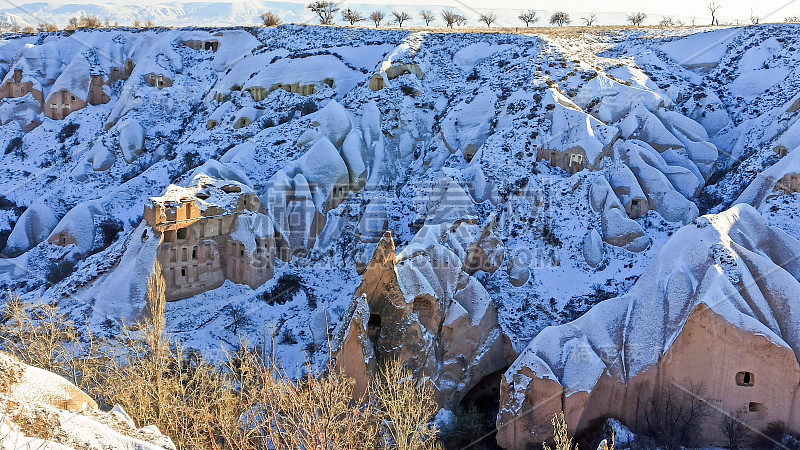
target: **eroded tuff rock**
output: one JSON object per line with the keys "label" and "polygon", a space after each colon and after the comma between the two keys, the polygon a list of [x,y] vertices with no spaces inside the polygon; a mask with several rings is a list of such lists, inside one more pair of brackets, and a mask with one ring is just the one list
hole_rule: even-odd
{"label": "eroded tuff rock", "polygon": [[581,432],[606,417],[618,418],[635,432],[645,431],[644,416],[652,398],[671,385],[688,390],[702,389],[700,395],[718,408],[701,424],[700,445],[724,445],[719,410],[739,415],[748,425],[760,429],[775,420],[786,421],[790,428],[798,427],[800,372],[800,334],[795,325],[800,319],[800,308],[794,300],[800,293],[800,267],[795,256],[800,252],[800,241],[766,224],[760,214],[749,205],[740,204],[721,214],[704,216],[677,232],[663,248],[651,266],[626,295],[603,302],[572,323],[543,330],[528,346],[503,377],[498,442],[505,448],[520,448],[539,443],[552,435],[551,417],[563,409],[570,429]]}
{"label": "eroded tuff rock", "polygon": [[[504,368],[516,354],[498,325],[496,310],[483,286],[474,278],[463,271],[461,258],[442,244],[425,248],[409,245],[398,260],[391,234],[387,233],[380,242],[357,290],[337,339],[337,365],[357,381],[357,392],[363,392],[369,378],[387,358],[397,358],[419,375],[431,380],[436,390],[438,403],[444,406],[459,401],[486,376]],[[409,249],[418,250],[411,254],[407,253]]]}

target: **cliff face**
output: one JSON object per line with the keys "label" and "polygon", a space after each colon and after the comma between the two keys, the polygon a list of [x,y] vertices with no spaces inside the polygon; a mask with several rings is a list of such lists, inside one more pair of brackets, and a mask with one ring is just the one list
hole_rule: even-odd
{"label": "cliff face", "polygon": [[[362,392],[379,367],[390,359],[398,359],[418,376],[430,379],[437,393],[437,400],[442,407],[454,406],[488,375],[506,368],[516,356],[513,346],[498,324],[496,309],[484,288],[463,270],[457,256],[446,247],[434,246],[398,263],[391,234],[387,233],[378,245],[341,327],[336,343],[337,367],[357,379],[357,392]],[[434,289],[425,293],[423,285]]]}
{"label": "cliff face", "polygon": [[578,432],[594,426],[605,417],[617,417],[637,432],[648,432],[648,415],[653,420],[652,402],[667,389],[677,389],[677,397],[696,395],[713,407],[710,419],[704,421],[698,436],[700,445],[721,445],[726,441],[720,426],[725,413],[734,415],[758,430],[775,420],[787,421],[789,428],[797,427],[797,392],[800,385],[800,368],[797,357],[800,345],[796,328],[800,307],[794,299],[800,291],[800,269],[795,261],[800,241],[766,224],[756,210],[747,205],[740,205],[717,215],[702,216],[673,236],[636,284],[624,296],[603,302],[572,323],[543,330],[520,355],[503,379],[498,441],[506,448],[520,448],[552,437],[549,421],[553,414],[563,410],[571,427]]}

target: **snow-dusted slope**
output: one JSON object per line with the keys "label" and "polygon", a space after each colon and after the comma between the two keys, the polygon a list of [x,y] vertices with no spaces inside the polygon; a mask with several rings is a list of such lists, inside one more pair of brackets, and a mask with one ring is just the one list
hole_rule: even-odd
{"label": "snow-dusted slope", "polygon": [[[274,277],[254,288],[227,280],[219,287],[167,305],[167,328],[185,343],[212,356],[223,347],[235,346],[241,337],[276,352],[291,368],[307,357],[325,361],[329,337],[342,321],[380,238],[390,230],[399,254],[400,268],[398,283],[415,297],[427,294],[443,305],[469,285],[478,284],[497,310],[497,331],[516,355],[544,328],[577,319],[593,305],[628,292],[678,230],[692,225],[700,214],[725,211],[736,200],[751,203],[770,225],[798,238],[796,149],[800,143],[797,51],[800,29],[790,25],[706,30],[634,30],[525,34],[445,34],[306,26],[200,30],[102,30],[6,38],[0,42],[0,76],[9,90],[0,101],[0,234],[6,238],[0,266],[1,288],[56,301],[78,321],[110,334],[138,319],[145,304],[145,283],[163,237],[141,220],[149,198],[163,195],[170,184],[186,187],[200,174],[242,184],[256,193],[275,232]],[[77,97],[95,95],[96,102],[56,104],[65,119],[53,120],[51,96],[73,86]],[[243,244],[253,227],[230,230],[234,240]],[[443,260],[463,267],[438,270]]]}
{"label": "snow-dusted slope", "polygon": [[109,448],[139,450],[175,449],[170,437],[163,436],[155,426],[137,428],[131,419],[118,404],[109,413],[98,410],[96,403],[78,388],[60,376],[42,369],[24,364],[8,354],[0,353],[0,413],[3,418],[0,428],[0,449],[6,450],[36,448],[62,450],[77,448],[97,450]]}

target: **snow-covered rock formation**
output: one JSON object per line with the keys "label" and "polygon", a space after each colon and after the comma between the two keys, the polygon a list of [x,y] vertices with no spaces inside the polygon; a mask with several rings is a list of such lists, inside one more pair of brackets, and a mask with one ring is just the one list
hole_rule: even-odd
{"label": "snow-covered rock formation", "polygon": [[107,413],[100,411],[95,401],[65,379],[48,371],[24,364],[11,356],[0,352],[0,414],[3,418],[0,428],[0,449],[44,448],[58,450],[75,448],[92,449],[122,448],[140,450],[176,449],[169,437],[163,436],[153,425],[138,429],[130,418],[119,405]]}
{"label": "snow-covered rock formation", "polygon": [[552,437],[551,417],[564,410],[571,429],[580,432],[606,417],[616,417],[636,432],[647,432],[647,415],[654,399],[665,389],[675,385],[684,392],[675,395],[698,395],[716,408],[703,424],[698,436],[700,445],[724,445],[726,439],[721,426],[723,411],[738,415],[748,426],[762,428],[772,421],[787,421],[788,427],[797,427],[798,391],[800,384],[800,334],[796,326],[800,317],[800,305],[795,300],[800,291],[799,240],[767,224],[754,208],[743,203],[719,214],[703,216],[674,234],[638,281],[625,295],[600,303],[574,322],[545,329],[535,337],[503,377],[498,442],[505,448],[522,448]]}
{"label": "snow-covered rock formation", "polygon": [[396,256],[391,233],[387,233],[379,244],[364,274],[361,286],[357,289],[336,341],[338,366],[357,380],[357,387],[362,393],[367,385],[367,381],[387,359],[396,358],[420,376],[427,377],[433,383],[440,405],[445,406],[459,402],[487,376],[507,367],[516,355],[508,338],[499,327],[496,308],[486,290],[470,273],[479,270],[496,271],[503,260],[491,256],[503,253],[502,245],[489,228],[482,230],[474,221],[474,210],[467,195],[456,183],[443,180],[442,188],[432,204],[434,210],[411,242]]}
{"label": "snow-covered rock formation", "polygon": [[[591,29],[577,34],[543,33],[507,34],[447,33],[286,25],[277,27],[221,29],[110,29],[0,37],[0,289],[31,298],[57,300],[66,315],[111,336],[140,319],[146,308],[146,281],[158,260],[168,285],[167,329],[188,346],[215,357],[244,338],[281,358],[287,368],[326,362],[333,338],[339,362],[363,380],[384,357],[398,356],[435,384],[443,407],[500,395],[499,375],[545,328],[573,322],[593,307],[624,303],[655,273],[668,272],[676,281],[646,289],[662,296],[660,305],[687,305],[668,320],[688,320],[703,281],[720,278],[700,271],[711,257],[701,253],[684,265],[670,264],[706,245],[703,237],[689,250],[678,244],[709,213],[731,223],[731,232],[703,230],[736,254],[729,271],[749,256],[726,240],[755,253],[763,235],[799,237],[800,66],[797,62],[800,34],[795,27],[776,25],[716,29],[623,30]],[[779,310],[772,302],[751,316],[789,343],[789,325],[775,327],[766,311]],[[530,427],[500,433],[505,442],[531,441]],[[592,415],[569,403],[568,419],[578,427]],[[555,393],[571,383],[556,369]],[[515,383],[512,401],[524,401],[523,386]],[[775,256],[762,248],[763,256],[779,266]]]}

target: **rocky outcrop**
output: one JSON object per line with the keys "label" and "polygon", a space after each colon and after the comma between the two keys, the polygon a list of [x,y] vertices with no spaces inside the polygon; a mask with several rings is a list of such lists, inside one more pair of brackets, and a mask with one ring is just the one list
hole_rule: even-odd
{"label": "rocky outcrop", "polygon": [[573,323],[545,329],[534,339],[506,373],[502,382],[501,412],[498,418],[498,442],[505,448],[521,448],[547,440],[552,434],[550,420],[556,412],[565,411],[570,429],[579,432],[596,425],[605,417],[617,417],[635,432],[645,431],[645,415],[665,389],[679,388],[677,395],[697,394],[714,406],[711,416],[701,423],[699,445],[722,445],[721,412],[740,417],[749,426],[759,429],[776,420],[786,421],[790,428],[798,427],[798,387],[800,383],[800,335],[794,326],[800,319],[800,308],[793,299],[800,293],[800,266],[795,257],[800,251],[800,242],[779,230],[767,225],[755,209],[747,205],[738,205],[722,214],[701,217],[675,234],[663,248],[648,270],[625,296],[602,302]]}
{"label": "rocky outcrop", "polygon": [[25,364],[5,353],[0,353],[0,415],[4,418],[0,426],[0,449],[41,448],[63,449],[74,448],[97,450],[109,448],[123,448],[139,450],[176,449],[171,439],[163,435],[153,425],[143,428],[137,428],[131,419],[118,404],[109,412],[99,412],[97,403],[74,385],[56,374]]}
{"label": "rocky outcrop", "polygon": [[[496,310],[487,292],[477,280],[463,270],[468,251],[486,247],[491,240],[490,233],[466,222],[442,224],[427,223],[408,246],[396,257],[391,233],[387,233],[380,242],[363,276],[363,280],[355,295],[337,339],[337,365],[356,380],[359,387],[363,389],[376,368],[389,358],[397,358],[419,375],[430,379],[436,390],[438,403],[445,406],[459,401],[485,377],[505,367],[514,358],[515,353],[509,341],[499,328]],[[443,235],[449,244],[438,244],[430,238]]]}

